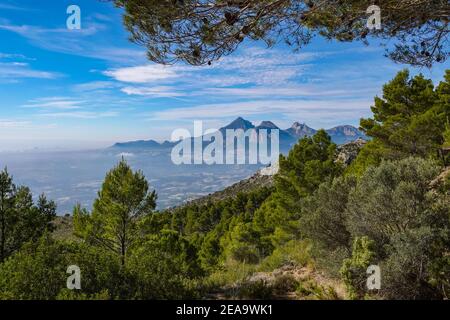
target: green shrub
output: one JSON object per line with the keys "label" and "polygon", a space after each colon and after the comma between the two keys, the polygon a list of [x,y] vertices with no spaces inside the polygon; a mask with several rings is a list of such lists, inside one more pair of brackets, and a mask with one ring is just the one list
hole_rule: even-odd
{"label": "green shrub", "polygon": [[297,288],[299,284],[298,282],[293,275],[287,274],[282,274],[284,275],[277,276],[272,284],[272,289],[274,293],[280,295],[296,291]]}
{"label": "green shrub", "polygon": [[110,294],[108,298],[121,297],[122,283],[120,273],[120,262],[116,257],[95,248],[79,243],[67,243],[53,240],[45,235],[38,243],[25,245],[20,251],[12,256],[4,263],[0,265],[0,294],[1,298],[33,300],[52,300],[60,297],[68,297],[66,286],[68,276],[67,269],[69,265],[77,265],[81,271],[81,290],[71,294],[72,298],[94,297],[101,294],[106,298],[105,293]]}
{"label": "green shrub", "polygon": [[310,280],[304,280],[299,283],[296,291],[297,297],[301,299],[312,300],[338,300],[339,298],[336,292],[332,287],[319,285],[314,280],[308,279]]}
{"label": "green shrub", "polygon": [[236,297],[242,299],[271,299],[273,295],[273,288],[270,284],[263,280],[256,281],[244,281],[238,284],[238,288],[236,293]]}
{"label": "green shrub", "polygon": [[374,260],[375,256],[373,249],[374,245],[374,241],[371,240],[366,236],[354,239],[352,254],[351,258],[343,260],[343,265],[340,271],[348,292],[350,298],[355,299],[363,297],[366,292],[366,284],[367,276],[366,272],[369,265],[371,265]]}
{"label": "green shrub", "polygon": [[261,271],[271,271],[281,267],[284,265],[305,266],[312,263],[312,260],[310,252],[311,250],[311,242],[306,240],[291,240],[282,246],[275,249],[271,255],[263,260],[260,265],[258,269]]}

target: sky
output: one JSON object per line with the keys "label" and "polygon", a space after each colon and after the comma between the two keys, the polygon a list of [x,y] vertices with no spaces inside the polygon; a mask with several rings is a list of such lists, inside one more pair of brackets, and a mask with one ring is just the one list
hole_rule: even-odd
{"label": "sky", "polygon": [[[203,120],[206,128],[220,128],[240,115],[256,124],[263,120],[270,120],[284,129],[290,127],[295,120],[315,128],[330,128],[337,125],[348,124],[357,126],[360,118],[369,116],[374,97],[381,94],[382,85],[394,77],[396,72],[408,66],[396,64],[384,57],[384,49],[375,43],[368,46],[358,43],[338,43],[315,38],[311,44],[297,52],[283,45],[267,48],[263,43],[247,41],[234,53],[209,66],[195,67],[180,63],[172,66],[157,65],[147,60],[144,48],[130,42],[122,21],[122,11],[109,2],[90,0],[0,0],[0,150],[102,148],[115,142],[141,139],[168,140],[175,129],[184,128],[193,131],[193,120]],[[81,30],[69,30],[65,24],[69,16],[66,11],[70,5],[78,5],[81,10]],[[442,79],[445,68],[450,68],[448,62],[429,69],[410,69],[413,74],[420,72],[437,83]]]}

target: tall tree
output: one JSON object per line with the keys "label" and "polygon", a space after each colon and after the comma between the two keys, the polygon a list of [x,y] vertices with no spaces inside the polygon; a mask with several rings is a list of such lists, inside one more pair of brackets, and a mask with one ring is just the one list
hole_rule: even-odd
{"label": "tall tree", "polygon": [[13,253],[20,249],[25,242],[38,240],[46,231],[53,231],[54,229],[52,222],[56,216],[56,204],[52,201],[48,201],[44,195],[40,196],[37,204],[34,204],[31,192],[28,187],[16,187],[6,168],[0,174],[0,263]]}
{"label": "tall tree", "polygon": [[145,177],[141,171],[134,172],[123,158],[106,176],[104,182],[93,207],[92,216],[78,206],[74,211],[74,220],[76,232],[90,242],[101,246],[119,255],[121,260],[122,265],[125,265],[127,253],[130,248],[136,241],[140,239],[139,226],[140,219],[153,212],[156,206],[156,202],[157,196],[155,191],[149,191],[149,185]]}
{"label": "tall tree", "polygon": [[293,211],[299,200],[315,191],[325,178],[338,175],[340,171],[340,166],[334,160],[336,146],[331,140],[328,134],[323,130],[319,130],[313,137],[304,137],[292,148],[287,157],[280,155],[280,169],[275,178],[275,185],[277,190],[286,209]]}
{"label": "tall tree", "polygon": [[431,80],[425,78],[420,74],[411,79],[408,70],[402,70],[392,80],[383,86],[383,96],[375,98],[375,102],[371,109],[373,113],[373,118],[361,119],[360,126],[367,135],[373,138],[361,151],[357,159],[349,169],[361,174],[368,166],[380,164],[381,159],[389,159],[393,160],[405,158],[411,155],[423,157],[436,157],[444,141],[444,135],[445,127],[450,115],[449,100],[449,90],[450,70],[447,70],[445,81],[442,82],[435,88]]}
{"label": "tall tree", "polygon": [[0,173],[0,262],[4,261],[7,255],[7,240],[10,224],[11,219],[13,215],[14,196],[15,190],[15,186],[12,182],[12,179],[8,172],[6,168]]}
{"label": "tall tree", "polygon": [[320,130],[312,137],[304,137],[292,148],[287,157],[280,155],[280,169],[278,173],[275,177],[275,191],[255,213],[254,225],[257,231],[263,235],[263,238],[269,237],[271,243],[277,245],[293,239],[298,232],[298,221],[300,214],[302,204],[305,198],[313,193],[319,186],[323,182],[339,175],[342,171],[341,165],[334,161],[336,146],[328,135],[324,130]]}
{"label": "tall tree", "polygon": [[[450,7],[447,0],[420,0],[416,1],[386,0],[375,1],[363,0],[350,1],[328,0],[112,0],[116,6],[125,8],[124,23],[131,34],[131,40],[146,47],[149,59],[159,63],[170,63],[180,60],[196,65],[208,63],[233,52],[244,39],[263,40],[270,46],[281,41],[297,49],[309,43],[315,34],[319,34],[327,38],[342,41],[350,41],[359,40],[367,43],[368,35],[385,40],[395,39],[396,43],[389,55],[394,61],[422,66],[431,66],[433,62],[443,62],[448,56],[448,18],[450,14]],[[368,7],[374,4],[378,5],[381,11],[381,29],[368,29],[367,22],[373,12]]]}

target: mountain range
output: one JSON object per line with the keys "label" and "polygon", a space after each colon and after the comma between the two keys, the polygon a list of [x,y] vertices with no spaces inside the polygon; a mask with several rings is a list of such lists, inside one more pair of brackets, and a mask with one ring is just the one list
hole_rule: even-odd
{"label": "mountain range", "polygon": [[[310,127],[304,123],[296,122],[288,129],[282,129],[277,126],[271,121],[263,121],[257,127],[251,122],[241,117],[239,117],[227,125],[219,129],[222,133],[225,133],[227,129],[242,129],[245,131],[251,129],[259,130],[264,129],[268,130],[279,129],[280,145],[280,150],[283,152],[287,151],[301,138],[305,136],[312,136],[318,131]],[[363,133],[355,127],[350,125],[341,125],[326,130],[335,144],[342,144],[356,140],[359,138],[366,139],[368,138]],[[137,141],[133,141],[118,143],[114,144],[111,148],[124,150],[128,150],[165,149],[171,148],[179,142],[164,141],[162,144],[154,140],[139,140]]]}

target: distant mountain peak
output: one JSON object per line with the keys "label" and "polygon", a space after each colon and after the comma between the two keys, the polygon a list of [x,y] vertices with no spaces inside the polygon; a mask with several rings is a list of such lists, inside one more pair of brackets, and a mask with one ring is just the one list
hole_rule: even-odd
{"label": "distant mountain peak", "polygon": [[366,135],[356,127],[349,125],[340,125],[327,130],[327,133],[332,137],[335,142],[336,143],[340,144],[359,139],[367,140],[368,139]]}
{"label": "distant mountain peak", "polygon": [[349,125],[340,125],[327,130],[329,132],[342,133],[347,135],[356,136],[361,134],[361,133],[356,127]]}
{"label": "distant mountain peak", "polygon": [[298,137],[310,136],[315,134],[316,130],[313,129],[308,126],[304,123],[296,122],[295,121],[291,127],[292,128],[287,129],[286,131],[293,136]]}
{"label": "distant mountain peak", "polygon": [[280,128],[273,123],[274,122],[268,121],[262,121],[261,124],[256,127],[258,129],[278,129]]}
{"label": "distant mountain peak", "polygon": [[238,117],[232,122],[226,126],[221,129],[242,129],[246,130],[251,129],[256,127],[250,122],[251,121],[246,120],[241,117]]}

